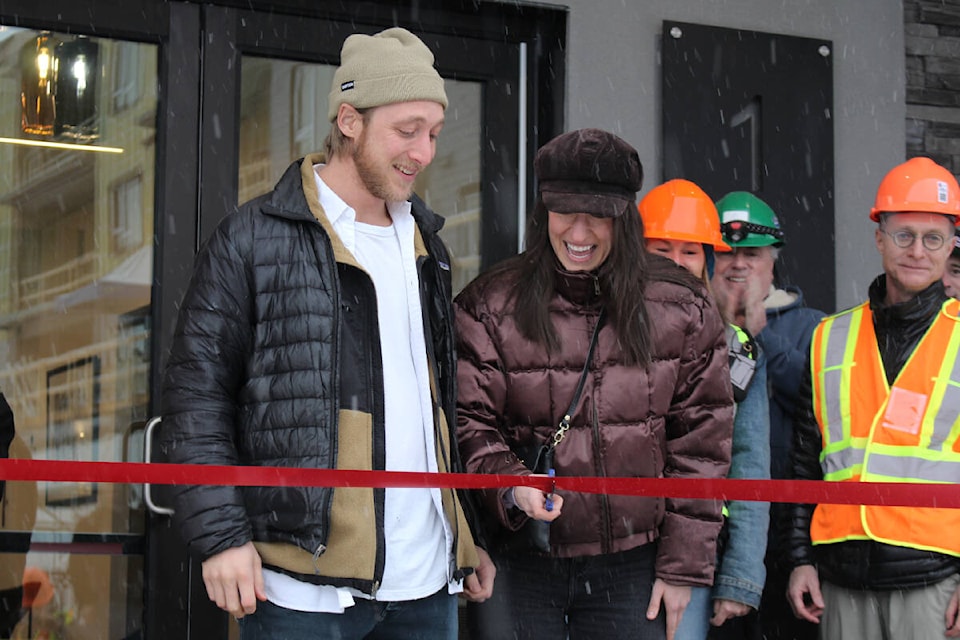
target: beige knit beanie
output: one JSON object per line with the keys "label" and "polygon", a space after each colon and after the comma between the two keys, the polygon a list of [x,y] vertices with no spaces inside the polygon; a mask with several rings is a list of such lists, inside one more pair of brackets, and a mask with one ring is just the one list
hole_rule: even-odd
{"label": "beige knit beanie", "polygon": [[353,34],[346,39],[341,50],[341,64],[334,74],[329,100],[329,120],[334,122],[341,104],[346,103],[360,109],[407,101],[426,100],[438,102],[446,109],[448,102],[442,78],[433,66],[434,57],[429,48],[416,36],[406,29],[394,27],[373,35]]}

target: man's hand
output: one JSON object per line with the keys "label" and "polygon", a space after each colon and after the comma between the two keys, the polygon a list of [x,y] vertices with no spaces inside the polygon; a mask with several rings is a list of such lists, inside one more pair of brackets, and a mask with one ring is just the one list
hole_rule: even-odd
{"label": "man's hand", "polygon": [[255,612],[257,600],[266,601],[260,556],[251,541],[239,547],[233,547],[209,558],[202,563],[202,574],[208,597],[220,607],[238,619]]}
{"label": "man's hand", "polygon": [[710,620],[710,624],[718,627],[723,625],[727,620],[738,617],[744,616],[751,611],[752,607],[743,603],[725,599],[716,599],[713,604],[713,609],[714,615]]}
{"label": "man's hand", "polygon": [[[824,609],[824,602],[821,592],[819,578],[816,568],[811,565],[802,565],[793,569],[790,576],[787,591],[787,598],[790,603],[796,617],[814,623],[819,623]],[[809,597],[809,604],[805,599]]]}
{"label": "man's hand", "polygon": [[467,576],[464,580],[464,587],[463,596],[468,600],[472,602],[482,602],[488,599],[492,595],[496,572],[496,568],[489,555],[484,549],[477,547],[477,551],[479,558],[479,563],[474,573]]}
{"label": "man's hand", "polygon": [[767,323],[764,301],[769,294],[769,283],[764,279],[753,275],[747,278],[742,296],[743,318],[741,326],[754,336],[758,335]]}
{"label": "man's hand", "polygon": [[531,518],[547,522],[551,522],[561,515],[563,498],[555,493],[551,495],[553,503],[552,511],[546,510],[546,494],[535,487],[517,486],[514,489],[514,499],[518,507]]}
{"label": "man's hand", "polygon": [[711,281],[715,301],[723,317],[727,322],[742,327],[756,337],[766,325],[766,310],[764,304],[773,284],[773,270],[775,261],[772,247],[739,247],[732,253],[717,254],[716,269]]}
{"label": "man's hand", "polygon": [[691,587],[685,586],[670,585],[658,577],[654,583],[650,601],[647,609],[646,616],[648,620],[656,619],[662,603],[665,612],[666,624],[666,640],[673,640],[677,628],[691,597]]}
{"label": "man's hand", "polygon": [[946,637],[960,637],[960,586],[958,586],[952,595],[945,613]]}
{"label": "man's hand", "polygon": [[743,281],[734,285],[724,282],[720,279],[713,286],[714,299],[722,316],[727,323],[734,324],[745,329],[752,335],[757,335],[766,325],[766,310],[764,302],[769,293],[769,284],[767,280],[754,273],[743,273]]}
{"label": "man's hand", "polygon": [[743,309],[741,297],[738,291],[733,291],[726,283],[721,283],[718,277],[715,284],[712,280],[712,289],[714,300],[722,317],[727,324],[736,324],[737,317],[743,318]]}

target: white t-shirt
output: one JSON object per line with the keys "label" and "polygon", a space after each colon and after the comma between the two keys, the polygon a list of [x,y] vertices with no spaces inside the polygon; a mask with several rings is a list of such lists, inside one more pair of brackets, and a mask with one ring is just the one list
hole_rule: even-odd
{"label": "white t-shirt", "polygon": [[[393,224],[383,227],[356,222],[354,211],[316,176],[321,205],[342,242],[373,280],[377,298],[381,353],[384,377],[384,400],[386,469],[393,471],[437,471],[428,367],[414,251],[415,222],[411,214],[409,202],[390,204],[388,208]],[[384,524],[386,551],[383,577],[375,598],[384,601],[402,601],[427,597],[448,583],[451,592],[460,591],[461,583],[452,583],[447,561],[452,544],[452,533],[444,515],[440,490],[425,488],[391,488],[386,490]],[[281,573],[264,569],[264,579],[268,599],[279,606],[303,611],[340,612],[354,603],[353,597],[368,597],[356,590],[306,583]]]}

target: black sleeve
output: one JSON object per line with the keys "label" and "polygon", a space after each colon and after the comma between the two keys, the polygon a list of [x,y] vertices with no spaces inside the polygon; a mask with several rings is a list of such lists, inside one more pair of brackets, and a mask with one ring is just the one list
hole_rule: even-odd
{"label": "black sleeve", "polygon": [[[236,445],[237,394],[244,382],[249,346],[252,342],[250,276],[247,267],[249,227],[240,227],[228,216],[198,253],[190,284],[183,298],[163,379],[161,401],[163,421],[158,433],[159,451],[166,462],[186,464],[242,465]],[[174,522],[193,554],[202,561],[231,547],[241,546],[252,539],[252,530],[239,486],[229,486],[180,484],[171,486],[168,491],[174,502]]]}
{"label": "black sleeve", "polygon": [[[4,395],[0,391],[0,458],[8,458],[10,446],[15,434],[14,416],[11,408]],[[5,481],[0,480],[0,499],[3,498],[5,487]]]}
{"label": "black sleeve", "polygon": [[[790,460],[791,477],[800,480],[823,480],[823,475],[819,460],[822,444],[821,432],[813,411],[811,370],[808,362],[802,373],[800,389],[800,401],[795,412],[793,439]],[[810,534],[810,524],[816,504],[794,503],[788,505],[781,513],[782,520],[780,529],[784,538],[782,545],[787,554],[786,562],[790,568],[806,564],[814,564],[814,557]]]}

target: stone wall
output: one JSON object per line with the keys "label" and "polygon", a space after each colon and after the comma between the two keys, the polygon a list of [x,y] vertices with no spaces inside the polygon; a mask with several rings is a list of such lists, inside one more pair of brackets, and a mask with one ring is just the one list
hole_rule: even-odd
{"label": "stone wall", "polygon": [[903,0],[904,16],[906,67],[906,157],[926,155],[950,169],[955,174],[960,174],[960,0]]}

